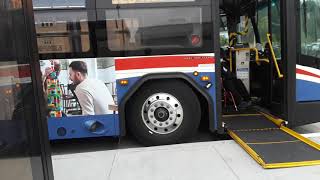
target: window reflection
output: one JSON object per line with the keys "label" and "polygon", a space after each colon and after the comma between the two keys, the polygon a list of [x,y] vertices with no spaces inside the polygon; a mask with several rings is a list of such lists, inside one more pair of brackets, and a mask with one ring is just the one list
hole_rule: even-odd
{"label": "window reflection", "polygon": [[112,51],[118,51],[137,50],[149,48],[153,49],[182,48],[194,48],[201,47],[203,43],[202,27],[203,25],[202,8],[198,7],[179,7],[171,8],[160,8],[138,9],[131,9],[109,10],[106,11],[106,25],[108,41],[107,42],[108,48]]}
{"label": "window reflection", "polygon": [[51,10],[45,11],[35,11],[35,25],[37,34],[37,38],[38,48],[40,54],[56,53],[89,52],[90,48],[89,30],[87,12],[83,11],[76,10],[71,12],[65,11],[55,11]]}
{"label": "window reflection", "polygon": [[320,0],[300,0],[300,8],[301,40],[301,48],[302,54],[314,57],[320,58],[320,10],[319,12],[320,4]]}
{"label": "window reflection", "polygon": [[30,66],[26,64],[18,64],[14,61],[9,62],[0,62],[0,100],[2,109],[0,112],[0,157],[3,155],[26,155],[27,144],[26,125],[26,120],[32,118],[33,108],[33,99],[30,70]]}
{"label": "window reflection", "polygon": [[21,9],[22,7],[22,1],[20,0],[10,0],[9,3],[9,9]]}

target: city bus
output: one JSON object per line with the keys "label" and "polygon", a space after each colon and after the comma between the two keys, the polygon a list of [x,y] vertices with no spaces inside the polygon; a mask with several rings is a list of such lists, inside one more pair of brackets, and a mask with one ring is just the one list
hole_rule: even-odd
{"label": "city bus", "polygon": [[[48,126],[48,135],[50,140],[102,137],[123,137],[129,132],[140,142],[145,145],[158,145],[188,142],[202,125],[214,134],[228,134],[236,141],[261,165],[266,168],[275,168],[319,164],[319,145],[288,128],[319,122],[318,115],[320,106],[318,57],[316,51],[318,21],[315,17],[317,12],[313,7],[320,5],[318,0],[295,1],[265,0],[222,0],[218,1],[202,0],[114,0],[110,1],[96,0],[70,0],[66,1],[34,0],[33,5],[35,33],[31,35],[37,43],[37,51],[39,59],[37,70],[37,97],[45,101],[41,108],[46,118]],[[242,89],[248,93],[248,104],[244,108],[236,97],[240,87],[236,84],[241,84]],[[11,96],[15,89],[21,87],[19,82],[11,81],[8,86],[5,82],[7,96]],[[226,85],[228,78],[222,72],[231,74],[235,91]],[[22,75],[25,70],[19,69],[19,76],[28,79],[28,74]],[[1,79],[8,79],[9,73],[1,73]],[[308,17],[314,17],[314,24],[307,21]],[[276,154],[288,154],[280,157]]]}
{"label": "city bus", "polygon": [[[215,81],[215,59],[212,40],[213,30],[211,8],[211,1],[177,1],[132,2],[102,1],[69,1],[64,4],[54,4],[54,1],[34,1],[34,15],[40,61],[42,72],[50,65],[50,60],[60,61],[61,69],[59,76],[59,84],[63,93],[60,105],[64,106],[62,111],[63,117],[49,117],[48,122],[49,136],[50,140],[107,136],[122,136],[129,129],[137,136],[142,136],[144,143],[159,144],[175,143],[185,139],[196,131],[202,117],[201,111],[205,111],[211,119],[216,119],[215,95],[216,91],[212,86]],[[88,78],[97,79],[105,83],[114,100],[111,104],[107,102],[105,104],[116,109],[108,114],[97,114],[86,116],[81,116],[81,103],[77,103],[68,85],[72,83],[68,77],[68,67],[71,62],[79,60],[85,62],[88,67]],[[151,111],[156,111],[162,116],[163,120],[149,119]],[[153,93],[139,92],[159,88],[165,92],[180,89],[169,93]],[[163,106],[157,109],[147,109],[148,103],[153,98],[152,102]],[[144,114],[144,121],[139,125],[135,123],[142,110]],[[138,106],[134,103],[145,104],[145,109],[131,109]],[[211,120],[210,125],[213,129],[219,125]],[[201,76],[207,76],[208,80],[201,81]],[[149,135],[156,137],[156,141],[150,139]],[[145,94],[151,97],[137,97]],[[185,100],[181,102],[176,96]],[[200,74],[194,76],[195,71]],[[170,78],[165,82],[163,78]],[[208,89],[202,89],[205,85]],[[159,80],[159,84],[154,82]],[[186,93],[177,93],[181,91]]]}

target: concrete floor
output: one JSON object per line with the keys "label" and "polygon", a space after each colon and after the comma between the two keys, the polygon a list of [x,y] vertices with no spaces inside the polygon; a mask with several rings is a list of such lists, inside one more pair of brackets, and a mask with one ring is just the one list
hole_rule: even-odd
{"label": "concrete floor", "polygon": [[[290,180],[298,180],[302,179],[311,180],[320,180],[320,166],[316,166],[292,168],[269,170],[265,170],[254,161],[238,144],[231,140],[211,141],[216,139],[209,134],[204,133],[195,139],[193,143],[151,147],[142,147],[132,139],[124,139],[119,142],[115,139],[102,139],[91,141],[85,144],[81,142],[64,143],[53,146],[54,154],[52,157],[54,170],[55,180],[158,180],[204,180],[208,179],[241,180],[271,180],[275,179]],[[309,133],[316,133],[320,132],[320,123],[312,125],[300,127],[295,130],[302,134]],[[320,137],[313,137],[312,139],[320,144]]]}

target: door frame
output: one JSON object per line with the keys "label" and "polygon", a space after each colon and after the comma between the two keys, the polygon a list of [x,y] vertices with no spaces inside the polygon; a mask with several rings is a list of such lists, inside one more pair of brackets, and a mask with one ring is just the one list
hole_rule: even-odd
{"label": "door frame", "polygon": [[[213,42],[213,49],[215,57],[215,85],[211,88],[215,88],[216,96],[214,104],[215,108],[215,119],[214,119],[216,126],[215,128],[219,134],[223,134],[225,131],[222,119],[222,106],[221,99],[222,101],[221,92],[221,71],[220,50],[220,1],[219,1],[213,0],[215,1],[211,1],[212,15],[211,13],[213,28],[213,38],[212,36]],[[210,129],[212,128],[211,126]]]}
{"label": "door frame", "polygon": [[285,110],[284,108],[285,119],[288,123],[288,127],[293,127],[299,125],[299,119],[302,119],[298,115],[300,111],[298,105],[296,101],[296,63],[298,62],[300,49],[300,38],[299,34],[300,28],[298,21],[299,17],[299,0],[286,0],[284,1],[280,1],[281,5],[281,26],[282,24],[281,33],[282,38],[281,43],[281,49],[282,57],[285,61],[284,66],[284,72],[286,72],[285,81]]}
{"label": "door frame", "polygon": [[[297,19],[297,10],[299,6],[299,0],[281,0],[280,2],[281,16],[281,49],[282,59],[285,59],[283,66],[283,71],[286,76],[284,78],[284,100],[283,104],[284,108],[283,111],[284,119],[289,122],[288,126],[294,126],[299,125],[296,119],[298,119],[299,112],[302,114],[303,110],[301,111],[296,112],[296,105],[297,107],[296,98],[296,61],[297,63],[299,49],[298,48],[299,40],[298,36],[299,31]],[[216,79],[216,108],[218,123],[218,132],[223,132],[222,117],[222,112],[221,99],[221,85],[220,81],[221,75],[220,50],[220,42],[215,40],[214,39],[215,49],[216,63],[215,67]],[[215,31],[219,30],[219,24],[214,24],[215,33],[215,38],[219,39],[219,33]],[[214,1],[212,7],[219,12],[219,2]],[[218,4],[216,8],[214,4]],[[216,15],[213,11],[213,16]],[[320,108],[320,102],[319,104],[319,110]],[[320,110],[319,113],[320,116]]]}
{"label": "door frame", "polygon": [[[32,125],[32,129],[33,133],[30,138],[34,141],[36,141],[32,144],[39,144],[40,147],[36,147],[41,150],[40,151],[42,161],[42,165],[32,162],[32,168],[34,179],[43,179],[39,176],[42,175],[44,180],[53,180],[54,178],[49,139],[48,134],[48,130],[44,95],[42,89],[42,74],[40,70],[40,66],[38,50],[36,33],[34,19],[33,7],[32,0],[21,0],[25,16],[24,20],[26,25],[27,42],[28,50],[28,60],[30,64],[32,84],[33,88],[35,104],[36,118],[35,120],[29,120]],[[41,167],[42,171],[43,172],[39,172]]]}

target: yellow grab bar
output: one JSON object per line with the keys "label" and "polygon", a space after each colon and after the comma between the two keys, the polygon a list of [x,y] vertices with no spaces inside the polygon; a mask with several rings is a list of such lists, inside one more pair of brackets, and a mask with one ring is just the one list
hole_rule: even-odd
{"label": "yellow grab bar", "polygon": [[229,68],[231,73],[233,70],[233,62],[232,51],[233,51],[231,47],[229,50],[229,65],[230,67]]}
{"label": "yellow grab bar", "polygon": [[238,48],[234,49],[230,49],[229,52],[229,57],[230,69],[231,73],[233,69],[232,68],[232,51],[245,51],[243,50],[255,51],[256,55],[255,56],[255,60],[258,65],[260,65],[260,62],[265,62],[269,63],[269,60],[267,59],[259,59],[259,55],[258,50],[257,48]]}
{"label": "yellow grab bar", "polygon": [[279,78],[283,78],[284,76],[280,71],[276,57],[274,51],[271,41],[270,36],[271,36],[268,32],[267,37],[267,38],[269,46],[272,56],[272,58],[274,62],[278,75]]}

